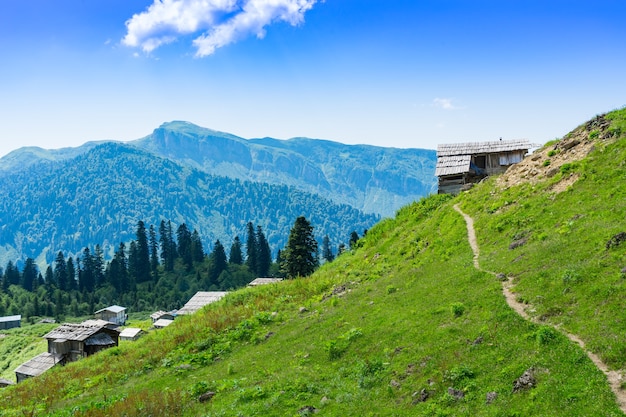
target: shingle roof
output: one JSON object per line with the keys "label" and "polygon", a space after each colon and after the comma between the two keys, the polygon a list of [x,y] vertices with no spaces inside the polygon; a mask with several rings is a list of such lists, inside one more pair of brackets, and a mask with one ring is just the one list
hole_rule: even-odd
{"label": "shingle roof", "polygon": [[100,333],[86,339],[85,341],[85,345],[90,346],[106,346],[115,345],[115,342],[108,333]]}
{"label": "shingle roof", "polygon": [[169,325],[175,321],[168,319],[159,319],[153,323],[153,326],[157,328],[161,328],[169,326]]}
{"label": "shingle roof", "polygon": [[95,334],[102,329],[106,327],[104,326],[95,324],[91,324],[88,322],[84,322],[80,324],[66,323],[58,327],[45,335],[44,338],[49,339],[58,339],[79,341],[83,341]]}
{"label": "shingle roof", "polygon": [[143,332],[143,330],[139,328],[125,328],[120,334],[120,338],[133,338],[137,336]]}
{"label": "shingle roof", "polygon": [[505,152],[520,150],[524,150],[527,151],[533,147],[527,139],[519,139],[517,140],[505,140],[481,142],[477,142],[450,144],[440,144],[437,148],[437,157],[460,155],[470,155],[490,153]]}
{"label": "shingle roof", "polygon": [[283,280],[280,278],[257,278],[255,279],[247,285],[250,286],[255,286],[269,284],[279,282]]}
{"label": "shingle roof", "polygon": [[17,321],[21,320],[21,315],[12,315],[14,316],[10,316],[0,317],[0,322],[8,322]]}
{"label": "shingle roof", "polygon": [[459,174],[464,173],[469,171],[470,167],[471,155],[456,155],[454,156],[446,156],[438,157],[435,172],[435,176],[443,176]]}
{"label": "shingle roof", "polygon": [[14,370],[16,372],[24,375],[33,376],[37,376],[41,374],[54,366],[60,362],[61,358],[60,356],[46,352],[37,356],[29,361],[24,363]]}
{"label": "shingle roof", "polygon": [[227,292],[205,292],[199,291],[186,303],[184,307],[178,310],[178,315],[192,314],[206,305],[219,300],[227,294]]}
{"label": "shingle roof", "polygon": [[125,309],[127,308],[116,305],[114,305],[102,309],[95,312],[95,314],[102,313],[100,312],[108,311],[116,314],[118,313],[127,310]]}

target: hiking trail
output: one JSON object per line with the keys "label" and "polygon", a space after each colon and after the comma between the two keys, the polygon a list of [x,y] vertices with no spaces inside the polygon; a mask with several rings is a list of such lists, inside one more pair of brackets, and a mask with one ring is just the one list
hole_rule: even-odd
{"label": "hiking trail", "polygon": [[[626,414],[626,391],[621,388],[623,380],[620,371],[610,370],[606,364],[595,354],[587,350],[584,342],[578,336],[569,333],[558,327],[553,325],[554,328],[564,334],[572,341],[576,343],[580,346],[595,365],[599,369],[605,374],[612,390],[616,396],[616,400],[621,410]],[[481,268],[479,262],[480,250],[478,245],[472,217],[463,212],[456,203],[453,207],[464,219],[466,224],[469,243],[474,254],[473,262],[474,266],[477,270],[497,276],[495,272],[485,270]],[[526,311],[529,306],[518,301],[511,290],[513,284],[507,279],[502,281],[502,290],[508,305],[521,316],[525,319],[535,323],[539,323],[536,319],[530,316]]]}

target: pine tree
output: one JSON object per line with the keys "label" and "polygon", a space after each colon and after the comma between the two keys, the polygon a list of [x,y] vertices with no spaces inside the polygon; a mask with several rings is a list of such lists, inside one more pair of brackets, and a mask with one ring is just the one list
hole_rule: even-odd
{"label": "pine tree", "polygon": [[19,285],[21,277],[20,278],[20,273],[16,266],[14,265],[12,261],[8,261],[5,271],[5,277],[8,284],[9,285]]}
{"label": "pine tree", "polygon": [[261,226],[257,226],[256,241],[257,250],[256,263],[256,272],[259,277],[267,277],[269,274],[269,270],[272,262],[270,249],[268,243],[262,230]]}
{"label": "pine tree", "polygon": [[87,246],[83,251],[82,263],[82,267],[79,271],[79,288],[88,292],[93,292],[95,287],[95,265],[94,258]]}
{"label": "pine tree", "polygon": [[77,290],[76,271],[73,259],[72,257],[69,257],[66,265],[67,269],[67,289],[71,291],[72,290]]}
{"label": "pine tree", "polygon": [[243,257],[240,240],[238,236],[237,235],[234,239],[233,243],[231,246],[229,257],[229,263],[232,264],[242,265],[243,263]]}
{"label": "pine tree", "polygon": [[177,228],[178,249],[178,253],[187,269],[188,270],[192,269],[193,263],[193,259],[191,247],[191,234],[185,223],[183,223]]}
{"label": "pine tree", "polygon": [[96,244],[93,257],[94,277],[94,288],[96,288],[104,283],[105,278],[104,277],[104,265],[105,267],[104,255],[102,250],[100,244]]}
{"label": "pine tree", "polygon": [[194,262],[202,262],[204,259],[205,253],[204,255],[204,250],[200,236],[196,229],[194,229],[191,235],[191,248],[192,258]]}
{"label": "pine tree", "polygon": [[149,232],[149,239],[150,261],[150,268],[152,276],[153,281],[156,282],[158,281],[158,268],[159,264],[158,253],[158,246],[159,246],[157,238],[155,229],[153,225],[150,225]]}
{"label": "pine tree", "polygon": [[170,221],[166,222],[162,219],[159,229],[161,249],[161,258],[163,262],[163,266],[166,271],[172,271],[174,266],[174,261],[176,257],[177,248],[174,242],[173,237],[172,226]]}
{"label": "pine tree", "polygon": [[63,252],[59,251],[55,260],[54,274],[53,277],[54,282],[60,290],[65,291],[68,289],[68,281],[67,266]]}
{"label": "pine tree", "polygon": [[210,256],[210,260],[209,279],[211,284],[217,284],[220,276],[222,272],[226,270],[228,266],[227,260],[224,248],[220,241],[218,239],[215,243],[214,248]]}
{"label": "pine tree", "polygon": [[301,216],[296,219],[292,228],[288,239],[288,243],[283,255],[284,257],[283,268],[288,278],[304,277],[313,273],[319,264],[317,253],[317,242],[314,237],[313,228],[305,217]]}
{"label": "pine tree", "polygon": [[322,258],[327,262],[332,262],[334,259],[334,255],[330,246],[330,240],[328,236],[329,235],[325,235],[322,242]]}
{"label": "pine tree", "polygon": [[151,276],[150,257],[150,253],[147,234],[144,222],[140,220],[137,225],[136,238],[136,250],[137,250],[135,262],[135,273],[136,281],[139,283],[150,281]]}
{"label": "pine tree", "polygon": [[354,248],[356,244],[359,239],[358,233],[356,231],[352,231],[350,236],[349,245],[351,249],[355,249]]}
{"label": "pine tree", "polygon": [[258,250],[256,236],[253,224],[250,221],[247,225],[247,234],[246,253],[247,257],[246,260],[246,264],[251,272],[257,274],[256,267],[257,269],[257,258]]}
{"label": "pine tree", "polygon": [[23,288],[28,291],[33,291],[33,282],[37,279],[38,271],[34,259],[29,257],[26,260],[24,268],[22,272],[21,282],[20,283]]}

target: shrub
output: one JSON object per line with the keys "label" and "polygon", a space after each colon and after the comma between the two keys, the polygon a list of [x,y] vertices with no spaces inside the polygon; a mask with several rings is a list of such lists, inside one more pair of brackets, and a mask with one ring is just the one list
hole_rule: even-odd
{"label": "shrub", "polygon": [[452,312],[455,317],[459,317],[463,315],[465,311],[465,307],[463,303],[459,302],[453,302],[450,307]]}
{"label": "shrub", "polygon": [[542,326],[534,333],[537,342],[541,345],[547,345],[553,342],[557,339],[557,331],[551,327],[547,326]]}
{"label": "shrub", "polygon": [[551,163],[552,162],[548,159],[549,160],[545,160],[542,165],[545,167],[549,166]]}
{"label": "shrub", "polygon": [[593,140],[599,137],[600,131],[598,129],[594,129],[596,130],[591,131],[588,136],[589,140]]}
{"label": "shrub", "polygon": [[550,157],[551,157],[557,154],[558,153],[557,150],[553,150],[555,149],[551,150],[546,154]]}

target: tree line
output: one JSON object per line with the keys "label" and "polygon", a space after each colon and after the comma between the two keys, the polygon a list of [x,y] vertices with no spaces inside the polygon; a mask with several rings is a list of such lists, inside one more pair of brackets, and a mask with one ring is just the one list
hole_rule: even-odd
{"label": "tree line", "polygon": [[[0,267],[0,316],[20,314],[26,318],[44,316],[60,319],[66,316],[78,317],[91,315],[96,310],[112,304],[120,304],[137,311],[178,308],[197,291],[225,291],[243,287],[257,277],[295,278],[308,276],[323,262],[330,262],[346,248],[341,244],[335,254],[327,235],[323,237],[320,254],[313,227],[305,217],[300,216],[296,220],[290,232],[286,247],[278,251],[274,260],[267,238],[261,226],[248,222],[246,227],[247,235],[244,246],[239,236],[235,236],[228,251],[220,240],[216,241],[208,254],[196,229],[191,230],[185,222],[175,228],[170,221],[162,220],[158,227],[146,225],[141,219],[137,224],[135,238],[128,243],[121,242],[108,261],[99,243],[92,249],[86,246],[78,256],[66,256],[61,250],[42,274],[33,258],[27,258],[21,269],[10,260],[3,271]],[[358,234],[353,231],[348,242],[351,247],[358,239]]]}

